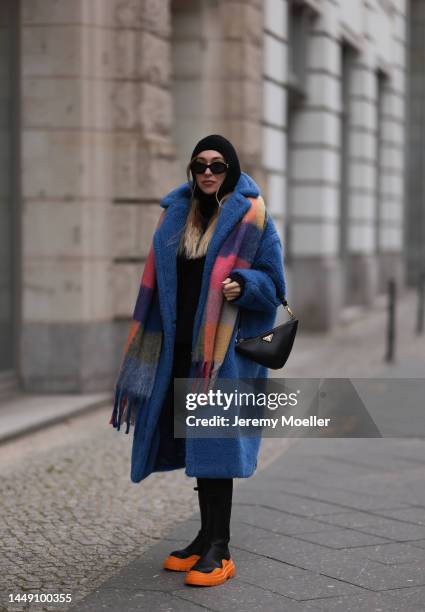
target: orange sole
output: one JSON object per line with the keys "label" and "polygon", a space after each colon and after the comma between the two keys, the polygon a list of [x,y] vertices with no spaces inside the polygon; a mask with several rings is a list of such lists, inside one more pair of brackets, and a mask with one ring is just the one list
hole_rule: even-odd
{"label": "orange sole", "polygon": [[175,571],[182,571],[186,572],[190,570],[193,565],[200,559],[200,555],[192,555],[184,559],[179,558],[172,555],[169,555],[165,560],[163,565],[164,569]]}
{"label": "orange sole", "polygon": [[234,576],[235,572],[235,566],[232,559],[228,560],[224,559],[222,561],[222,568],[215,568],[212,572],[206,573],[195,570],[189,570],[185,578],[185,584],[199,586],[215,586],[223,583],[228,579]]}

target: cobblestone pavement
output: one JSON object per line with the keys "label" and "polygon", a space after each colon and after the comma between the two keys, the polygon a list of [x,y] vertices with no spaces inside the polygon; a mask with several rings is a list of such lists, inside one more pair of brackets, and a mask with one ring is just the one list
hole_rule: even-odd
{"label": "cobblestone pavement", "polygon": [[[80,416],[0,447],[0,572],[1,590],[0,609],[65,610],[67,605],[36,605],[8,604],[8,595],[29,592],[71,593],[73,603],[90,592],[106,578],[115,574],[125,565],[140,555],[161,537],[168,528],[197,511],[197,495],[193,488],[195,480],[186,476],[182,470],[152,475],[140,484],[129,481],[129,465],[132,433],[116,432],[108,423],[110,406],[84,416]],[[290,441],[263,440],[259,469],[270,463]]]}

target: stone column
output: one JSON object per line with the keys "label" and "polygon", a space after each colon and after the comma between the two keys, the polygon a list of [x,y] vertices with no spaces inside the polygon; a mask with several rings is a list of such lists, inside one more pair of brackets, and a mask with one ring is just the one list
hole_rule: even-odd
{"label": "stone column", "polygon": [[[405,249],[405,238],[404,214],[408,209],[408,204],[405,198],[404,175],[406,149],[405,138],[405,92],[398,89],[396,73],[401,71],[402,63],[393,67],[392,78],[384,80],[382,91],[381,120],[381,160],[379,188],[380,212],[380,219],[378,241],[378,288],[380,292],[387,291],[387,278],[394,278],[400,288],[404,287],[409,267],[405,271],[403,258]],[[394,41],[394,53],[404,52],[404,44],[399,41]],[[425,240],[425,231],[421,240]],[[413,223],[419,221],[417,216]],[[409,249],[409,240],[406,246]],[[400,19],[404,22],[404,18],[398,17]]]}
{"label": "stone column", "polygon": [[[386,282],[389,277],[395,278],[400,289],[404,287],[409,270],[413,270],[408,256],[404,259],[414,243],[406,232],[405,221],[409,216],[411,197],[414,201],[419,195],[416,182],[418,176],[423,178],[424,168],[418,170],[416,163],[416,155],[423,155],[424,139],[419,149],[413,148],[413,156],[406,169],[405,159],[410,150],[406,135],[406,98],[407,90],[406,41],[407,31],[406,0],[395,0],[392,16],[392,35],[391,42],[392,62],[390,78],[386,80],[382,95],[382,164],[381,225],[379,239],[379,275],[381,292],[386,289]],[[409,95],[412,111],[420,113],[420,125],[414,125],[413,142],[417,137],[419,127],[423,132],[425,115],[423,109],[425,99],[417,99],[416,80]],[[425,11],[422,3],[418,3],[423,16],[422,28],[416,41],[421,45],[424,54]],[[409,176],[412,171],[415,175],[412,192],[405,190],[405,175]],[[423,246],[425,238],[425,214],[422,213],[423,230],[422,237],[416,244],[422,244],[422,258],[425,253]],[[418,221],[421,217],[416,215],[410,221],[415,235]],[[424,83],[423,60],[419,75],[420,80]],[[423,199],[419,199],[419,210],[424,210]],[[414,27],[421,25],[415,18]],[[414,273],[410,280],[416,282]]]}
{"label": "stone column", "polygon": [[344,301],[346,305],[357,304],[371,305],[377,291],[377,266],[375,237],[375,228],[377,209],[377,195],[376,191],[377,177],[377,75],[374,64],[371,42],[366,39],[361,54],[354,54],[349,70],[348,79],[348,108],[347,163],[348,168],[346,189],[347,207],[347,256],[345,268]]}
{"label": "stone column", "polygon": [[[266,195],[266,204],[273,217],[282,240],[285,252],[284,226],[287,218],[286,196],[287,190],[287,166],[286,162],[287,140],[287,90],[286,86],[288,69],[287,59],[288,55],[288,45],[287,34],[288,4],[286,0],[267,0],[264,5],[264,36],[263,40],[264,54],[263,69],[264,73],[263,84],[262,143],[262,164],[265,174],[265,181],[264,188]],[[289,285],[288,276],[289,269],[285,268],[287,286]]]}
{"label": "stone column", "polygon": [[111,235],[110,231],[112,159],[113,145],[109,112],[110,81],[113,67],[111,41],[112,25],[110,5],[99,0],[22,0],[22,186],[23,208],[23,263],[21,361],[22,386],[26,390],[41,392],[80,392],[104,390],[111,384],[116,358],[113,353]]}
{"label": "stone column", "polygon": [[158,218],[161,211],[159,201],[169,191],[186,180],[178,175],[175,148],[171,141],[173,119],[171,77],[171,22],[169,1],[141,0],[107,0],[113,8],[112,15],[114,30],[112,43],[114,62],[111,86],[111,103],[114,156],[112,192],[113,204],[111,211],[112,243],[110,248],[112,260],[112,278],[111,307],[116,326],[116,357],[120,356],[126,336],[129,318],[133,310],[144,265]]}
{"label": "stone column", "polygon": [[261,165],[262,137],[261,123],[262,117],[262,59],[263,3],[259,0],[248,0],[244,2],[224,0],[198,2],[194,0],[177,0],[172,3],[173,37],[173,89],[176,114],[175,139],[178,150],[180,169],[182,175],[195,142],[209,133],[221,133],[231,141],[237,149],[244,169],[263,185],[263,175]]}
{"label": "stone column", "polygon": [[323,2],[323,13],[315,19],[307,43],[307,65],[306,98],[291,116],[292,125],[288,125],[290,182],[289,196],[291,200],[291,269],[292,291],[294,308],[302,321],[305,329],[325,331],[332,328],[337,319],[341,303],[341,287],[340,264],[338,253],[339,228],[340,134],[340,48],[338,38],[338,14],[332,2]]}
{"label": "stone column", "polygon": [[[222,40],[221,58],[214,71],[215,78],[206,85],[212,111],[220,101],[222,123],[224,132],[239,150],[243,167],[263,188],[265,184],[265,177],[262,166],[263,156],[263,136],[262,123],[264,50],[263,49],[263,18],[264,2],[260,0],[248,0],[244,2],[229,0],[221,0],[219,4],[219,23],[217,36]],[[210,116],[213,120],[217,115],[210,112]]]}

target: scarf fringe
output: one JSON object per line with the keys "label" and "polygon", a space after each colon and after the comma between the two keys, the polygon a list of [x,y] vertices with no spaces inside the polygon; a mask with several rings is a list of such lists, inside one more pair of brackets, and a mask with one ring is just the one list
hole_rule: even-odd
{"label": "scarf fringe", "polygon": [[123,391],[119,389],[116,391],[113,412],[109,424],[113,425],[113,427],[120,431],[121,425],[126,424],[125,434],[129,434],[131,425],[135,425],[137,417],[146,401],[146,397],[135,397],[127,394]]}

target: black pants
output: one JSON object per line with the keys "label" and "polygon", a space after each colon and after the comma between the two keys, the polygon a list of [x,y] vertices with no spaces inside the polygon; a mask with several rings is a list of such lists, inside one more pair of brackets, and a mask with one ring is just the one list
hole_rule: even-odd
{"label": "black pants", "polygon": [[[184,466],[185,459],[185,438],[174,438],[174,378],[187,378],[190,372],[191,356],[191,345],[176,343],[174,349],[173,369],[171,379],[161,413],[160,420],[160,424],[161,440],[158,455],[159,466],[175,465],[176,461]],[[212,495],[231,496],[233,488],[233,478],[227,478],[221,479],[215,478],[197,478],[198,487],[201,481]]]}
{"label": "black pants", "polygon": [[203,486],[204,488],[210,496],[215,496],[219,497],[223,499],[232,499],[233,487],[233,478],[197,478],[197,486]]}

